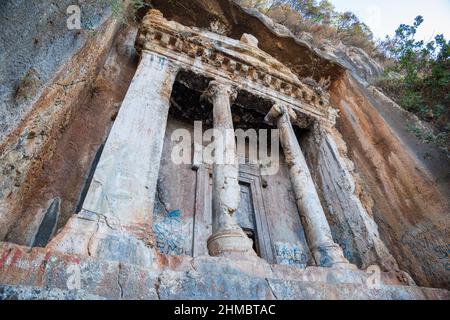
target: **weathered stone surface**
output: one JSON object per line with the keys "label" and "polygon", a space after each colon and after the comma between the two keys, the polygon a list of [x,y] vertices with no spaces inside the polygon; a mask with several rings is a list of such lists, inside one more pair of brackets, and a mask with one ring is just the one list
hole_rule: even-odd
{"label": "weathered stone surface", "polygon": [[354,170],[353,163],[343,157],[347,150],[342,138],[336,130],[326,130],[317,126],[309,134],[300,141],[309,167],[317,169],[311,171],[315,178],[324,208],[331,226],[334,237],[344,250],[346,258],[363,269],[375,264],[382,266],[385,270],[392,270],[399,269],[396,262],[380,238],[377,225],[364,206],[359,196],[355,179],[351,174]]}
{"label": "weathered stone surface", "polygon": [[153,254],[149,246],[153,246],[152,229],[153,208],[160,162],[169,106],[170,92],[178,69],[163,57],[154,54],[144,53],[135,76],[109,136],[93,177],[91,185],[82,206],[82,211],[71,219],[66,227],[52,242],[51,247],[64,252],[78,253],[148,266],[152,264]]}
{"label": "weathered stone surface", "polygon": [[14,286],[0,285],[0,300],[96,300],[94,301],[102,300],[106,300],[106,298],[89,294],[85,294],[83,290],[69,291],[71,290],[63,290],[55,288],[41,288],[22,286]]}
{"label": "weathered stone surface", "polygon": [[244,33],[241,38],[240,41],[244,43],[257,48],[258,46],[258,39],[252,35],[250,34],[246,34]]}
{"label": "weathered stone surface", "polygon": [[107,3],[90,0],[83,1],[83,17],[82,21],[84,30],[68,30],[66,21],[69,16],[66,12],[67,7],[74,2],[69,0],[57,1],[47,0],[36,2],[23,2],[10,0],[0,2],[0,21],[4,22],[0,36],[0,142],[3,142],[7,134],[11,133],[23,118],[32,108],[33,104],[58,71],[59,68],[69,61],[74,54],[89,42],[90,33],[86,28],[99,31],[99,27],[103,24],[110,15]]}
{"label": "weathered stone surface", "polygon": [[216,256],[230,254],[242,254],[255,255],[252,249],[252,244],[243,231],[237,222],[236,215],[239,205],[240,197],[240,190],[238,178],[239,174],[239,166],[234,135],[232,115],[231,114],[231,99],[233,99],[233,87],[213,81],[210,84],[205,94],[211,101],[213,105],[213,110],[214,128],[217,134],[214,145],[215,149],[213,169],[212,225],[213,229],[211,235],[208,240],[208,251],[212,256]]}
{"label": "weathered stone surface", "polygon": [[[137,39],[137,48],[143,59],[117,117],[115,103],[122,100],[137,65],[132,44],[135,34],[132,27],[114,41],[119,24],[108,20],[64,67],[23,122],[1,146],[0,213],[0,239],[30,245],[52,199],[61,198],[61,216],[58,227],[64,227],[45,249],[31,249],[2,243],[0,251],[0,297],[26,299],[212,299],[449,299],[448,291],[419,288],[401,269],[410,272],[419,285],[448,287],[448,186],[448,178],[437,179],[448,166],[448,159],[423,160],[415,148],[418,141],[402,128],[402,121],[409,117],[376,89],[364,87],[380,70],[367,55],[354,48],[315,48],[305,39],[295,39],[290,32],[256,11],[245,10],[227,0],[191,1],[188,12],[179,13],[183,1],[156,1],[152,3],[164,13],[154,10],[145,18]],[[177,250],[174,257],[158,253],[152,240],[152,215],[169,104],[178,104],[172,113],[190,113],[180,99],[197,108],[193,118],[208,112],[209,105],[194,100],[212,79],[217,79],[242,91],[236,106],[241,111],[230,115],[228,102],[225,128],[233,128],[233,120],[241,126],[257,126],[262,114],[276,101],[288,105],[292,124],[311,131],[296,136],[291,128],[289,135],[292,141],[299,139],[310,169],[306,181],[283,184],[287,175],[265,180],[257,174],[253,183],[261,183],[259,206],[282,206],[286,210],[271,218],[271,233],[278,233],[273,249],[277,252],[276,262],[290,265],[271,265],[259,258],[245,259],[237,255],[219,258],[204,256],[206,241],[191,234],[185,239],[195,239],[194,259]],[[318,257],[313,244],[305,242],[294,201],[313,203],[312,208],[325,208],[327,223],[322,210],[317,211],[321,219],[318,224],[341,261],[342,255],[332,238],[343,247],[346,257],[362,269],[377,263],[387,272],[381,274],[382,283],[380,289],[369,289],[369,274],[360,270],[312,267],[308,245],[322,265],[334,266]],[[196,232],[197,210],[211,211],[211,204],[195,202],[210,192],[208,172],[197,163],[198,174],[187,175],[193,204],[186,216],[195,217],[185,230]],[[59,63],[57,53],[42,76],[31,67],[17,93],[38,95],[40,88],[36,81],[45,81]],[[186,73],[179,81],[186,91],[168,102],[177,67],[168,72],[173,62]],[[84,199],[83,181],[90,182],[90,163],[96,167],[86,200],[79,203],[81,211],[65,224],[79,198]],[[294,194],[305,185],[320,192],[304,200]],[[336,113],[332,106],[339,109],[338,133],[333,129]],[[232,168],[232,177],[231,190],[236,191],[236,168]],[[102,146],[109,127],[116,120],[104,150]],[[26,110],[19,106],[12,122],[22,117]],[[230,201],[226,211],[236,212],[236,201]],[[80,289],[74,289],[77,272],[81,273]],[[98,128],[94,130],[89,116],[98,121]],[[291,154],[287,151],[286,160],[291,165]],[[300,167],[308,169],[303,156]],[[303,222],[306,231],[314,224]],[[9,82],[5,92],[12,92]],[[225,200],[237,198],[235,193]],[[100,161],[96,166],[96,151]]]}
{"label": "weathered stone surface", "polygon": [[151,222],[160,160],[169,106],[170,93],[178,69],[170,63],[166,58],[152,53],[143,53],[140,63],[109,136],[93,177],[91,185],[83,204],[82,209],[104,215],[112,223],[129,229],[133,232],[148,232]]}
{"label": "weathered stone surface", "polygon": [[109,221],[106,216],[87,211],[83,211],[72,217],[64,228],[53,239],[47,247],[53,250],[69,254],[80,254],[118,262],[123,261],[129,263],[150,267],[154,265],[154,249],[142,239],[131,233],[122,226]]}
{"label": "weathered stone surface", "polygon": [[[13,242],[30,245],[41,220],[47,208],[47,201],[59,194],[47,194],[40,204],[34,203],[34,197],[43,186],[48,183],[50,173],[46,171],[48,162],[58,157],[57,147],[78,109],[81,102],[86,99],[97,76],[98,70],[103,64],[119,26],[114,20],[107,20],[97,31],[95,37],[90,37],[85,44],[58,72],[50,85],[44,89],[42,94],[34,104],[29,102],[31,110],[23,120],[21,124],[0,144],[0,164],[2,169],[0,183],[0,239],[6,239]],[[71,149],[66,145],[63,150]]]}
{"label": "weathered stone surface", "polygon": [[425,151],[418,144],[413,151],[413,133],[407,133],[405,119],[400,117],[398,112],[391,102],[387,104],[386,100],[375,99],[365,88],[357,84],[355,80],[347,78],[335,83],[331,90],[332,96],[330,101],[342,111],[337,126],[348,148],[348,156],[354,163],[355,173],[361,177],[357,180],[361,200],[369,214],[373,216],[378,226],[380,237],[397,261],[401,269],[409,272],[418,285],[447,288],[449,284],[448,256],[449,230],[449,201],[447,184],[449,180],[442,176],[446,172],[445,165],[449,161],[436,158],[427,164],[420,153]]}
{"label": "weathered stone surface", "polygon": [[369,84],[383,73],[383,68],[363,50],[356,47],[346,46],[341,43],[337,45],[331,45],[324,42],[319,48],[325,57],[338,61],[360,82],[365,85]]}
{"label": "weathered stone surface", "polygon": [[[311,268],[304,270],[286,266],[271,266],[261,261],[256,273],[253,262],[232,260],[224,258],[201,257],[194,259],[188,257],[182,258],[188,262],[177,266],[165,264],[155,269],[148,269],[132,265],[100,260],[78,255],[65,255],[49,250],[36,248],[29,252],[24,248],[2,243],[0,249],[0,299],[158,299],[241,299],[250,300],[273,299],[309,299],[313,300],[328,299],[450,299],[448,291],[441,290],[402,286],[387,276],[382,275],[382,285],[376,289],[369,289],[366,283],[370,275],[362,271],[337,269]],[[74,280],[78,274],[80,280],[79,287]]]}
{"label": "weathered stone surface", "polygon": [[[290,177],[294,191],[297,205],[305,228],[305,232],[309,246],[317,265],[327,267],[337,267],[340,265],[347,265],[348,263],[343,254],[341,249],[334,241],[317,192],[304,156],[296,137],[290,119],[289,111],[283,106],[274,106],[268,116],[268,121],[277,121],[277,126],[280,131],[280,138],[283,149],[290,172]],[[272,117],[276,119],[269,119]]]}

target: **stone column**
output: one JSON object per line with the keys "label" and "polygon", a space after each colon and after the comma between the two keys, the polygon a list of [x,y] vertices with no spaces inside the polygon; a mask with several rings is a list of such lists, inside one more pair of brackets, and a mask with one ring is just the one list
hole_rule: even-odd
{"label": "stone column", "polygon": [[[157,54],[143,51],[140,63],[106,142],[80,213],[74,216],[60,235],[54,241],[55,248],[74,253],[87,253],[91,255],[99,255],[124,261],[131,260],[135,263],[136,257],[145,254],[139,247],[153,247],[152,221],[154,201],[170,102],[171,91],[178,69],[172,62]],[[124,256],[135,256],[129,260]]]}
{"label": "stone column", "polygon": [[214,144],[215,152],[213,167],[213,177],[212,214],[213,227],[212,234],[208,240],[208,250],[211,256],[236,255],[253,256],[257,255],[252,248],[252,242],[246,235],[237,223],[235,214],[239,206],[240,197],[239,176],[239,166],[237,156],[230,102],[233,97],[234,93],[231,86],[212,81],[204,95],[213,105],[214,130],[215,142]]}
{"label": "stone column", "polygon": [[84,210],[96,212],[111,218],[118,224],[140,237],[147,236],[151,231],[154,200],[170,103],[170,95],[177,71],[176,67],[164,57],[144,51],[140,64],[122,105],[109,136],[97,167],[89,190],[83,205]]}
{"label": "stone column", "polygon": [[296,137],[292,126],[287,108],[278,106],[274,106],[271,110],[266,118],[267,121],[276,122],[280,131],[280,138],[284,153],[290,172],[290,176],[295,195],[296,203],[300,213],[304,226],[305,232],[310,249],[318,266],[328,267],[345,266],[351,266],[345,258],[339,245],[335,243],[332,237],[331,231],[308,167],[306,161]]}

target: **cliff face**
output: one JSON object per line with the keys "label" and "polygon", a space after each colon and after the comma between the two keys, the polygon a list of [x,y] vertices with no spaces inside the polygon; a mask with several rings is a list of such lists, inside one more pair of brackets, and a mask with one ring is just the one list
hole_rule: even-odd
{"label": "cliff face", "polygon": [[[76,209],[90,172],[136,69],[138,60],[133,46],[137,30],[135,22],[123,27],[111,17],[107,6],[90,0],[82,2],[88,9],[83,23],[94,30],[67,31],[65,10],[70,1],[41,1],[39,5],[17,5],[15,0],[0,3],[0,17],[5,23],[1,36],[0,93],[0,152],[0,240],[28,246],[33,244],[36,231],[52,203],[59,203],[58,229],[62,228]],[[324,160],[319,156],[310,156],[309,163],[324,201],[342,201],[342,217],[350,207],[348,200],[355,195],[371,217],[361,220],[348,220],[348,230],[333,230],[340,234],[348,234],[350,246],[368,254],[356,257],[354,262],[361,267],[374,262],[384,266],[392,254],[401,269],[409,272],[418,285],[446,288],[450,287],[448,248],[450,241],[449,222],[449,160],[431,146],[424,146],[405,126],[415,119],[369,85],[371,78],[380,72],[380,67],[359,49],[324,46],[315,49],[306,39],[295,39],[288,30],[255,11],[243,9],[229,0],[189,1],[153,0],[150,4],[161,11],[167,19],[221,33],[238,40],[243,33],[253,34],[259,41],[259,47],[287,66],[300,78],[330,78],[331,103],[340,113],[336,135],[340,154],[349,161],[344,166],[357,182],[347,197],[336,199],[328,195],[325,185],[328,179],[314,170],[314,164]],[[374,242],[366,242],[365,234],[377,230],[382,238]],[[350,230],[361,228],[372,217],[378,225],[369,225],[356,237]],[[327,211],[329,222],[334,229],[340,218]],[[15,94],[23,85],[30,95],[22,99]],[[48,12],[44,19],[37,13]],[[17,23],[18,17],[29,23]],[[338,242],[342,245],[347,240],[342,237]],[[19,33],[23,39],[14,38]]]}
{"label": "cliff face", "polygon": [[[360,176],[361,197],[368,196],[369,201],[363,201],[377,223],[381,236],[402,269],[408,270],[417,282],[425,286],[449,287],[448,256],[449,226],[448,181],[448,177],[443,176],[448,168],[445,164],[446,159],[435,159],[435,165],[425,162],[423,156],[425,147],[418,142],[411,149],[400,134],[405,134],[405,117],[398,123],[394,122],[397,110],[393,103],[378,93],[375,89],[369,89],[359,84],[350,76],[335,83],[331,89],[333,105],[340,109],[341,115],[338,121],[338,129],[346,142],[349,157],[355,165],[355,172]],[[382,109],[387,108],[389,112]]]}
{"label": "cliff face", "polygon": [[0,3],[0,19],[2,23],[2,29],[0,36],[0,140],[4,140],[7,135],[13,131],[20,121],[29,111],[36,99],[59,70],[77,51],[81,49],[92,36],[95,30],[105,22],[109,15],[107,2],[86,0],[80,2],[83,8],[82,30],[68,31],[66,21],[68,17],[65,10],[74,3],[68,0],[62,1],[35,1],[31,2],[7,0]]}
{"label": "cliff face", "polygon": [[[92,160],[87,153],[81,151],[95,150],[104,138],[111,117],[114,113],[115,94],[111,94],[101,109],[87,113],[94,108],[92,104],[83,107],[84,101],[99,95],[107,80],[102,80],[102,68],[108,69],[105,62],[117,33],[119,24],[110,18],[107,10],[97,17],[104,22],[91,31],[67,30],[64,6],[43,22],[41,16],[28,11],[26,18],[29,24],[12,23],[6,27],[14,29],[7,32],[5,37],[20,31],[29,37],[26,46],[33,42],[32,37],[45,44],[34,49],[22,51],[22,42],[6,39],[5,48],[10,53],[4,56],[5,62],[2,66],[20,66],[25,70],[31,66],[39,75],[39,79],[25,100],[18,100],[15,93],[22,83],[20,76],[14,81],[9,82],[2,101],[2,128],[11,133],[2,140],[0,160],[3,176],[0,182],[0,232],[1,238],[22,244],[31,244],[35,230],[35,226],[40,224],[43,215],[51,203],[59,198],[66,200],[64,193],[65,177],[73,177],[77,188],[84,179],[86,170]],[[25,6],[14,6],[14,1],[1,4],[6,8],[1,12],[11,18],[31,8]],[[73,211],[78,195],[69,195],[70,202],[62,201],[63,208],[67,211]],[[53,2],[49,2],[38,8],[30,7],[41,13],[53,7]],[[55,31],[43,32],[49,20],[58,26]],[[16,30],[19,25],[33,26],[28,34],[25,30]],[[85,144],[82,137],[90,136],[90,131],[95,139]],[[8,68],[1,74],[2,80],[12,75]],[[86,3],[86,8],[101,10],[92,3]],[[79,40],[70,44],[65,43],[65,38],[74,38]],[[35,53],[42,51],[53,52],[47,56]],[[102,120],[102,125],[96,126],[97,118]],[[69,160],[71,153],[75,162]],[[18,57],[14,52],[23,52]],[[12,67],[12,73],[19,71]],[[82,173],[76,169],[81,166]]]}

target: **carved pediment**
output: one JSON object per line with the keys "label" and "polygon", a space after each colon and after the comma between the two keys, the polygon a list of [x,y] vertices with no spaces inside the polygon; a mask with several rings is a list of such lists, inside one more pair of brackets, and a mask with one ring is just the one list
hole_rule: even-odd
{"label": "carved pediment", "polygon": [[150,10],[143,20],[136,43],[136,47],[139,53],[146,51],[156,52],[185,65],[195,67],[221,77],[245,88],[249,85],[253,86],[262,92],[289,105],[297,112],[333,123],[335,116],[329,105],[329,94],[326,87],[322,87],[318,84],[314,85],[301,81],[290,69],[257,46],[257,39],[245,33],[240,41],[212,32],[182,25],[176,22],[166,20],[158,10]]}

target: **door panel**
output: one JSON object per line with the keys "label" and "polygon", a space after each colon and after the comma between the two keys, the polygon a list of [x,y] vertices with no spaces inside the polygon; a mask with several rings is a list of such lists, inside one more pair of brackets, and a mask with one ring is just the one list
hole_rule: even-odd
{"label": "door panel", "polygon": [[192,170],[190,165],[176,165],[171,160],[172,143],[170,137],[174,130],[181,128],[192,130],[190,126],[182,122],[171,119],[167,122],[167,126],[160,167],[153,217],[153,231],[158,249],[161,253],[171,255],[192,255],[193,233],[195,205],[196,179],[196,172]]}
{"label": "door panel", "polygon": [[263,189],[263,195],[266,205],[268,221],[270,228],[271,237],[273,242],[274,252],[276,263],[280,264],[297,266],[303,268],[314,263],[306,241],[304,230],[296,204],[287,166],[285,162],[282,154],[280,154],[280,169],[277,175],[263,177],[265,178],[267,187]]}
{"label": "door panel", "polygon": [[[187,124],[171,119],[168,123],[158,183],[158,190],[155,199],[153,230],[160,253],[171,255],[188,255],[195,256],[208,255],[207,246],[207,241],[212,232],[212,167],[207,165],[200,165],[197,171],[192,170],[191,165],[174,165],[171,160],[172,143],[169,138],[174,130],[180,128],[186,128],[192,132],[193,128]],[[255,249],[260,256],[270,263],[284,264],[302,267],[313,264],[305,238],[304,231],[296,205],[287,167],[281,154],[280,170],[276,175],[261,177],[259,166],[249,165],[240,165],[239,181],[241,188],[241,200],[237,215],[237,219],[242,228],[255,240]]]}

